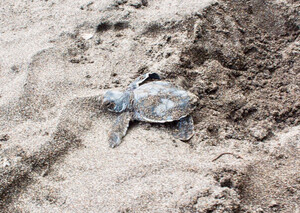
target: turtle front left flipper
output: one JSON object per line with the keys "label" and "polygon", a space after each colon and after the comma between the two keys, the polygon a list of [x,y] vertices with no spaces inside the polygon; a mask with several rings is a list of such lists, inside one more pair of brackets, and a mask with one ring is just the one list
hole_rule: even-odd
{"label": "turtle front left flipper", "polygon": [[113,125],[111,130],[109,134],[109,145],[111,148],[115,148],[117,146],[121,143],[122,139],[126,134],[127,130],[129,126],[130,121],[132,117],[132,114],[129,112],[124,112],[118,116],[117,119]]}
{"label": "turtle front left flipper", "polygon": [[186,141],[190,139],[194,134],[194,127],[193,120],[192,116],[189,115],[183,118],[182,118],[177,122],[176,129],[173,134],[174,137],[183,141]]}
{"label": "turtle front left flipper", "polygon": [[159,75],[156,73],[147,73],[143,75],[142,75],[134,80],[129,86],[130,89],[136,89],[141,84],[145,81],[149,79],[161,79]]}

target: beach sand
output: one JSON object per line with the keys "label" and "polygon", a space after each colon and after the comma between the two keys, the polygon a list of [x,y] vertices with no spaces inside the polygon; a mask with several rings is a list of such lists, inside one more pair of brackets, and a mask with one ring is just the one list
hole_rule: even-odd
{"label": "beach sand", "polygon": [[[0,212],[202,212],[299,212],[300,194],[300,126],[300,83],[299,2],[286,0],[265,2],[260,0],[223,1],[205,0],[120,0],[116,1],[58,0],[39,1],[18,0],[10,2],[1,1],[0,26]],[[172,125],[131,122],[129,130],[119,147],[113,149],[108,147],[108,134],[117,115],[103,110],[101,104],[103,94],[110,89],[124,90],[137,76],[149,72],[157,72],[165,80],[179,85],[198,96],[199,102],[194,112],[195,134],[191,140],[183,142],[172,137]]]}

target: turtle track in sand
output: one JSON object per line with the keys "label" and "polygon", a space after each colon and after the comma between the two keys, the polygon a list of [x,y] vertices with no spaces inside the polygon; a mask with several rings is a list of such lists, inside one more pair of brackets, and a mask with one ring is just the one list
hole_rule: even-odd
{"label": "turtle track in sand", "polygon": [[[0,114],[3,133],[9,135],[2,140],[1,161],[3,165],[1,172],[1,209],[10,211],[34,208],[57,208],[57,212],[65,208],[70,210],[83,209],[89,201],[91,210],[99,209],[110,210],[104,203],[110,203],[115,211],[165,211],[169,209],[179,212],[236,212],[245,210],[272,212],[281,210],[293,212],[297,210],[296,204],[299,199],[299,177],[295,168],[299,168],[299,134],[299,70],[299,3],[290,1],[268,2],[258,0],[244,1],[220,1],[199,12],[191,13],[184,17],[174,15],[175,19],[164,18],[147,22],[139,21],[140,14],[152,14],[151,7],[162,8],[155,0],[137,9],[129,3],[113,5],[103,12],[101,20],[91,20],[80,24],[72,33],[64,33],[52,41],[55,47],[36,54],[28,67],[24,87],[18,100],[1,106]],[[111,150],[106,150],[105,135],[107,131],[104,126],[111,125],[113,118],[100,112],[96,96],[90,99],[82,97],[101,92],[110,87],[124,87],[135,77],[147,71],[161,72],[167,80],[175,82],[177,77],[185,78],[187,89],[199,96],[200,102],[194,114],[196,134],[189,145],[172,141],[162,130],[141,124],[129,132],[127,140],[122,147],[111,155]],[[113,193],[122,192],[120,197],[101,197],[103,191]],[[282,139],[277,137],[277,132],[294,126]],[[83,6],[83,10],[97,11],[97,4]],[[86,202],[81,203],[72,193],[83,195]],[[90,192],[75,180],[80,180],[88,186]],[[67,181],[59,180],[58,170]],[[79,155],[83,161],[82,165],[75,160]],[[84,39],[90,32],[94,35],[91,39]],[[127,19],[125,24],[118,24],[122,18]],[[123,207],[118,206],[117,199],[122,200]],[[108,20],[107,28],[100,24]],[[28,202],[27,197],[34,198],[32,203]],[[128,159],[128,164],[117,157]],[[70,187],[69,195],[63,191]],[[127,16],[125,11],[130,11],[131,16]],[[103,164],[102,160],[107,160],[108,164]],[[56,189],[60,192],[51,194]],[[18,66],[11,70],[19,70]],[[167,196],[170,200],[162,200]],[[68,172],[63,174],[65,167]],[[59,188],[60,183],[65,188]]]}

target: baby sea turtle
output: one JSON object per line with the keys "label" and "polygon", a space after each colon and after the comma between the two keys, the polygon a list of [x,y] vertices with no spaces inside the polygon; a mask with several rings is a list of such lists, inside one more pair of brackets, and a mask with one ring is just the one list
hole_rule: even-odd
{"label": "baby sea turtle", "polygon": [[125,91],[121,92],[122,91],[111,90],[106,92],[103,99],[103,106],[107,108],[110,111],[120,113],[112,127],[111,131],[109,134],[109,145],[113,148],[117,146],[121,143],[121,140],[126,134],[130,121],[134,120],[155,123],[163,123],[177,121],[176,130],[173,135],[177,138],[184,141],[188,140],[193,136],[194,132],[193,119],[189,114],[195,109],[195,105],[197,101],[197,97],[193,94],[169,82],[163,81],[153,81],[142,84],[144,82],[149,79],[161,79],[157,73],[148,73],[139,77],[133,82],[128,87]]}

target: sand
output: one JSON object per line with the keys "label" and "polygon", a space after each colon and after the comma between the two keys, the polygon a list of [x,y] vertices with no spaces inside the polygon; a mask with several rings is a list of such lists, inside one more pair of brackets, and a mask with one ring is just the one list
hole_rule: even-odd
{"label": "sand", "polygon": [[[0,168],[0,212],[300,212],[300,159],[300,116],[299,3],[287,0],[266,2],[258,0],[245,1],[175,0],[62,1],[58,0],[37,1],[0,2]],[[198,96],[199,102],[193,116],[195,124],[195,135],[189,142],[183,142],[172,137],[172,125],[132,122],[130,128],[121,145],[114,149],[108,147],[108,133],[117,115],[101,109],[102,96],[109,89],[124,90],[136,77],[147,72],[157,72],[166,80],[179,85]]]}

